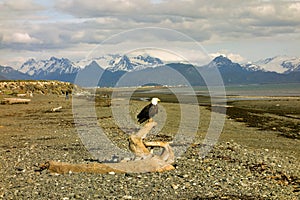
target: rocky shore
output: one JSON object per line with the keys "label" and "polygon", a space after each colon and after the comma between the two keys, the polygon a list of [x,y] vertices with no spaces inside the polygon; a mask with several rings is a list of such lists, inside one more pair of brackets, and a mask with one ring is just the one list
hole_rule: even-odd
{"label": "rocky shore", "polygon": [[68,82],[52,81],[42,81],[44,80],[38,81],[32,81],[29,80],[25,81],[0,81],[0,94],[9,95],[27,94],[27,95],[35,93],[36,94],[55,94],[60,95],[58,94],[63,94],[67,91],[72,91],[74,87],[74,85]]}
{"label": "rocky shore", "polygon": [[[72,100],[66,100],[63,94],[48,95],[36,94],[29,104],[0,105],[0,199],[147,199],[264,199],[299,199],[300,194],[299,145],[298,139],[282,137],[270,131],[247,126],[244,122],[227,118],[225,124],[223,132],[219,141],[205,157],[200,156],[199,151],[203,145],[201,141],[204,127],[200,128],[199,138],[189,147],[185,153],[176,158],[174,165],[176,170],[161,173],[123,174],[112,173],[104,174],[70,173],[64,175],[52,174],[45,170],[41,170],[40,164],[49,160],[77,163],[86,163],[97,162],[86,149],[79,138],[74,123],[72,111]],[[106,130],[108,137],[116,142],[121,147],[127,148],[127,135],[120,130],[111,120],[109,107],[104,104],[98,104],[100,126]],[[205,121],[210,111],[205,107],[201,107],[202,117]],[[165,109],[174,109],[175,104],[169,103],[162,103]],[[136,102],[134,109],[138,110],[146,102]],[[63,108],[58,112],[48,112],[53,108],[59,106]]]}

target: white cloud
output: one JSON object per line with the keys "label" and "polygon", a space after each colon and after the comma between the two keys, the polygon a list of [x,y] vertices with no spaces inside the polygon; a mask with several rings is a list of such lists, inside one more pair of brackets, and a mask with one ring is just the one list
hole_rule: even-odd
{"label": "white cloud", "polygon": [[270,26],[279,28],[285,26],[295,28],[295,24],[300,26],[300,12],[297,12],[298,4],[294,2],[290,2],[272,1],[268,2],[256,1],[228,1],[218,0],[209,2],[202,0],[191,0],[187,1],[177,0],[168,0],[158,3],[154,3],[150,0],[117,0],[113,1],[109,0],[103,0],[101,4],[94,0],[88,0],[84,1],[76,0],[62,0],[57,2],[57,8],[61,11],[72,15],[76,17],[96,18],[100,18],[109,16],[113,18],[117,18],[119,22],[112,24],[114,28],[123,27],[127,28],[146,26],[158,26],[172,28],[183,32],[189,34],[198,40],[205,41],[209,37],[201,38],[199,34],[205,35],[216,34],[225,39],[234,39],[238,37],[243,38],[263,36],[272,36],[277,34],[277,30],[274,27],[274,34],[272,28],[266,33],[265,28]]}
{"label": "white cloud", "polygon": [[[82,45],[89,46],[98,44],[116,34],[131,29],[149,27],[159,27],[177,30],[187,35],[203,45],[217,45],[221,48],[210,51],[223,53],[220,49],[229,49],[232,53],[224,52],[228,57],[235,61],[242,61],[246,55],[239,52],[245,51],[244,42],[265,40],[289,43],[287,50],[296,49],[300,52],[299,47],[290,47],[297,44],[292,41],[299,41],[300,29],[300,3],[296,1],[262,1],[220,0],[209,1],[201,0],[104,0],[100,1],[94,0],[41,0],[22,0],[16,1],[0,0],[0,25],[1,29],[0,40],[3,53],[5,49],[16,50],[27,50],[31,52],[45,51],[52,52],[59,52],[63,55],[73,56],[71,50],[80,49]],[[162,43],[175,48],[181,38],[163,36],[151,33],[136,37],[138,41]],[[258,47],[248,51],[261,57],[263,48]],[[220,47],[223,43],[240,43],[231,48]],[[128,45],[135,43],[134,39],[125,39]],[[255,44],[262,47],[262,44]],[[121,40],[115,42],[125,42]]]}
{"label": "white cloud", "polygon": [[4,37],[3,41],[7,43],[22,43],[26,44],[35,43],[40,43],[42,42],[37,39],[33,37],[32,37],[27,33],[14,33],[11,35],[4,36]]}
{"label": "white cloud", "polygon": [[0,9],[1,7],[0,18],[2,20],[7,20],[11,22],[13,20],[24,20],[37,19],[41,17],[35,14],[38,12],[42,11],[46,8],[40,4],[37,3],[33,0],[20,0],[16,1],[8,0],[2,0],[4,1],[0,1]]}

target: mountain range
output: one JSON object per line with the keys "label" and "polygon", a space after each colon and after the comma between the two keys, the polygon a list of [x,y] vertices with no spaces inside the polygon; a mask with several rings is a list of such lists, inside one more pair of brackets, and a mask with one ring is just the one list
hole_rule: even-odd
{"label": "mountain range", "polygon": [[242,64],[241,66],[246,68],[250,70],[254,70],[271,71],[279,73],[283,73],[286,74],[291,72],[300,71],[300,58],[295,57],[281,56],[275,56],[275,57],[264,59],[252,63]]}
{"label": "mountain range", "polygon": [[[52,57],[47,60],[40,60],[30,59],[16,69],[6,66],[0,66],[0,80],[12,79],[15,80],[23,79],[44,80],[57,80],[71,82],[84,86],[104,86],[108,87],[117,86],[137,86],[149,84],[174,85],[206,85],[208,80],[206,76],[212,73],[213,68],[218,69],[225,85],[234,84],[253,84],[276,83],[289,83],[300,82],[300,58],[295,58],[284,56],[278,56],[271,58],[263,59],[256,62],[243,64],[236,63],[223,56],[219,56],[215,58],[209,63],[203,66],[197,66],[189,64],[179,63],[165,63],[159,58],[148,55],[139,55],[135,56],[111,54],[92,59],[74,62],[66,58],[58,58]],[[209,77],[212,81],[215,77]]]}
{"label": "mountain range", "polygon": [[13,67],[5,66],[0,66],[0,80],[25,80],[30,79],[32,78],[28,75],[12,68]]}
{"label": "mountain range", "polygon": [[112,72],[121,71],[128,71],[126,72],[136,71],[151,67],[156,67],[164,64],[163,61],[158,58],[150,56],[151,55],[142,55],[132,56],[116,54],[107,54],[109,55],[98,57],[96,58],[83,60],[76,63],[76,64],[82,68],[84,68],[88,65],[93,62],[96,62],[99,66]]}

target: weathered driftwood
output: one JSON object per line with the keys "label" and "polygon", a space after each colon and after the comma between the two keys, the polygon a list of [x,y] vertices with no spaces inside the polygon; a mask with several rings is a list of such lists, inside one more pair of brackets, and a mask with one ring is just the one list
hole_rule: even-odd
{"label": "weathered driftwood", "polygon": [[53,108],[52,107],[51,112],[59,112],[62,108],[62,106],[58,106],[60,107]]}
{"label": "weathered driftwood", "polygon": [[175,169],[173,166],[163,161],[156,157],[147,159],[116,163],[97,163],[77,164],[67,163],[63,162],[49,161],[40,166],[48,169],[52,173],[60,173],[58,174],[73,173],[83,172],[92,173],[98,173],[102,174],[109,173],[136,173],[157,172],[161,172]]}
{"label": "weathered driftwood", "polygon": [[25,94],[17,94],[17,97],[26,97],[27,94],[23,93]]}
{"label": "weathered driftwood", "polygon": [[157,125],[157,123],[155,122],[148,122],[135,134],[131,135],[129,138],[129,149],[138,157],[143,157],[147,156],[151,154],[143,142],[143,140],[153,127]]}
{"label": "weathered driftwood", "polygon": [[[136,157],[134,160],[126,161],[124,160],[118,163],[99,163],[77,164],[65,163],[63,162],[49,161],[41,165],[41,169],[47,169],[53,173],[58,173],[62,174],[66,173],[75,172],[102,173],[133,173],[156,172],[161,172],[169,170],[173,170],[175,168],[171,165],[174,161],[174,154],[172,149],[169,144],[170,143],[160,141],[156,142],[144,142],[143,140],[149,132],[156,124],[156,122],[149,122],[135,134],[129,137],[129,149],[134,153]],[[161,155],[155,155],[151,153],[147,147],[160,147],[164,149]]]}
{"label": "weathered driftwood", "polygon": [[27,104],[31,101],[30,99],[14,98],[5,98],[0,102],[3,104]]}

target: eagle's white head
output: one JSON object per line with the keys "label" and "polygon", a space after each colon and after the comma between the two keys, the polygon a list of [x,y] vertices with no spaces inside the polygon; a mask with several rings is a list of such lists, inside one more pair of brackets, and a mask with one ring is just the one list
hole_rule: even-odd
{"label": "eagle's white head", "polygon": [[151,102],[153,105],[157,105],[158,101],[160,101],[160,99],[158,98],[152,98]]}

